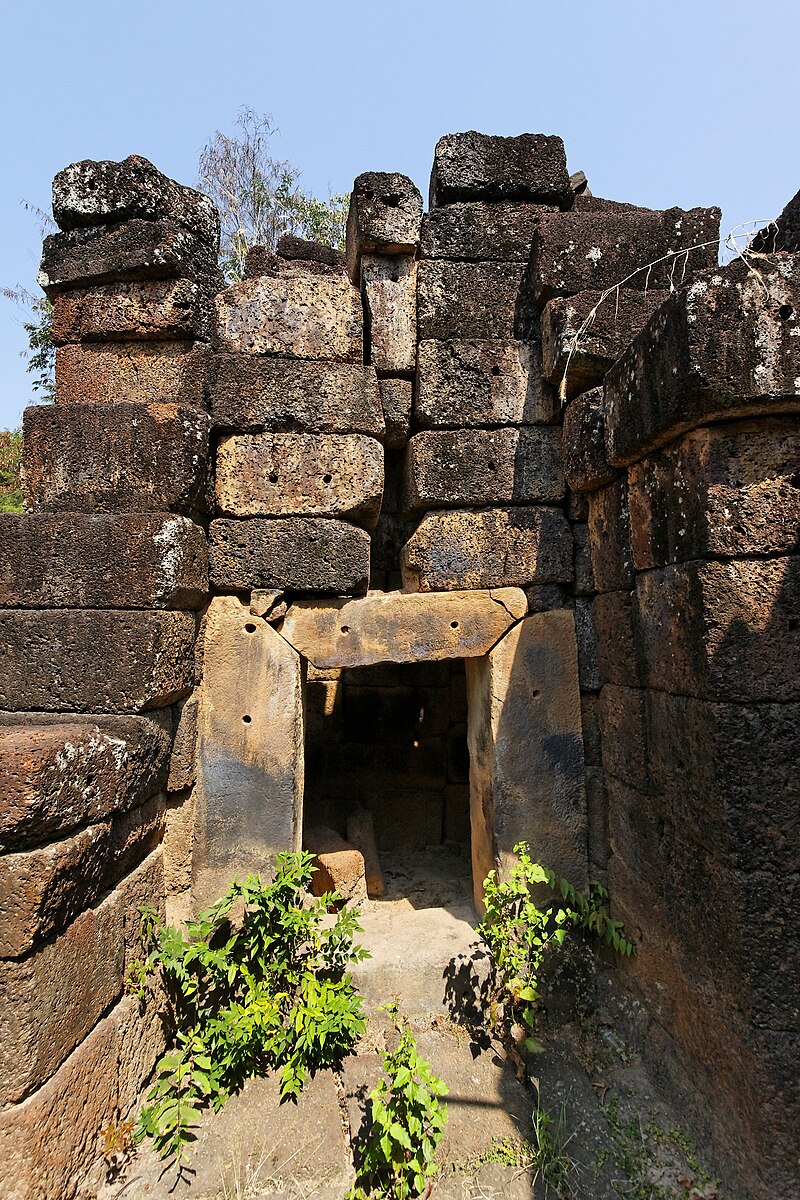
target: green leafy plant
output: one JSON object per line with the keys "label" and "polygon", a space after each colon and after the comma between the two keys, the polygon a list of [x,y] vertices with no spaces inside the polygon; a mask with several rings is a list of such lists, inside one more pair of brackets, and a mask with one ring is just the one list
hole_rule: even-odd
{"label": "green leafy plant", "polygon": [[533,1137],[531,1143],[531,1164],[534,1169],[534,1184],[538,1178],[543,1185],[545,1198],[552,1192],[561,1200],[568,1200],[575,1195],[573,1180],[576,1168],[567,1148],[574,1135],[567,1133],[565,1101],[561,1101],[557,1115],[554,1116],[541,1106],[539,1098],[532,1114]]}
{"label": "green leafy plant", "polygon": [[410,1029],[403,1027],[397,1050],[384,1056],[384,1071],[387,1077],[370,1093],[370,1118],[366,1137],[357,1149],[358,1182],[349,1193],[349,1200],[364,1200],[368,1197],[390,1197],[399,1200],[420,1195],[426,1189],[426,1181],[438,1171],[434,1156],[447,1122],[447,1108],[438,1098],[448,1093],[447,1085],[432,1073],[430,1065],[419,1053]]}
{"label": "green leafy plant", "polygon": [[216,1110],[249,1078],[271,1069],[279,1070],[282,1098],[296,1098],[309,1074],[340,1062],[366,1028],[361,1000],[346,969],[369,955],[353,941],[359,929],[357,912],[342,908],[331,928],[323,928],[323,915],[342,898],[331,892],[311,902],[307,893],[313,869],[313,855],[303,852],[278,854],[275,880],[265,885],[256,875],[234,883],[217,903],[188,924],[184,932],[158,925],[151,910],[142,910],[142,936],[148,952],[145,960],[134,964],[128,988],[143,1000],[157,975],[167,999],[166,1019],[174,1035],[174,1045],[158,1064],[156,1080],[137,1122],[136,1140],[150,1136],[162,1158],[175,1153],[183,1161],[198,1112],[209,1105]]}
{"label": "green leafy plant", "polygon": [[[514,1005],[525,1005],[522,1017],[531,1026],[540,1001],[540,969],[547,953],[563,944],[570,930],[582,927],[602,938],[623,956],[635,953],[635,946],[623,936],[621,922],[611,919],[607,907],[608,893],[600,883],[592,882],[587,898],[565,879],[530,858],[526,842],[520,842],[513,848],[517,858],[506,881],[498,882],[495,870],[491,871],[484,882],[485,915],[480,927],[480,932],[490,951],[497,970]],[[540,906],[532,889],[543,884],[560,898]]]}
{"label": "green leafy plant", "polygon": [[2,430],[0,434],[0,512],[21,512],[23,507],[23,500],[21,482],[22,432],[18,430],[14,431]]}

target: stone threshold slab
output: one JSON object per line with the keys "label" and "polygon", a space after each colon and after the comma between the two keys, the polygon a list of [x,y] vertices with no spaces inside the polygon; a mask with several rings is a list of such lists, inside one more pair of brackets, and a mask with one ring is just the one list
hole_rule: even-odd
{"label": "stone threshold slab", "polygon": [[358,599],[300,600],[291,604],[278,632],[317,668],[344,668],[366,666],[388,661],[398,663],[479,657],[487,654],[505,633],[527,614],[527,599],[521,589],[508,587],[488,590],[468,590],[432,593],[374,592]]}

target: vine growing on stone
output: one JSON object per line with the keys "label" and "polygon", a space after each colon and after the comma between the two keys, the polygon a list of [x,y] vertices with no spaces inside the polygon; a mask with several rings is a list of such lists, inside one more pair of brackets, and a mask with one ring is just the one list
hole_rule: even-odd
{"label": "vine growing on stone", "polygon": [[342,908],[331,927],[323,928],[323,917],[341,897],[331,892],[310,902],[307,892],[313,869],[313,855],[302,852],[278,854],[275,879],[265,885],[257,875],[233,882],[222,898],[181,931],[157,924],[152,911],[143,911],[142,930],[148,951],[145,961],[135,964],[133,989],[143,1001],[157,982],[166,997],[166,1019],[173,1035],[173,1045],[157,1064],[156,1079],[136,1124],[136,1141],[151,1137],[159,1154],[184,1160],[198,1115],[206,1106],[218,1111],[247,1079],[273,1069],[279,1071],[282,1098],[295,1099],[310,1074],[339,1063],[366,1029],[362,1003],[346,968],[369,955],[353,941],[360,929],[357,912]]}

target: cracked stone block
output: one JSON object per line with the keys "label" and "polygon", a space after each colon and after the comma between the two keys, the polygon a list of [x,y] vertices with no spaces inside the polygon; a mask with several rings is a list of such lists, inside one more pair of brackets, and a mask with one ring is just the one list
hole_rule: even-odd
{"label": "cracked stone block", "polygon": [[366,343],[369,360],[378,371],[409,372],[414,370],[416,363],[417,329],[417,267],[414,258],[409,256],[379,256],[370,254],[361,257],[361,284],[366,325]]}
{"label": "cracked stone block", "polygon": [[432,508],[561,501],[565,493],[561,446],[561,430],[547,427],[532,427],[523,429],[429,431],[416,434],[409,443],[405,471],[405,506],[412,511]]}
{"label": "cracked stone block", "polygon": [[383,440],[384,426],[378,382],[374,367],[353,363],[336,363],[223,353],[216,356],[215,375],[211,388],[211,414],[214,428],[238,431],[263,430],[287,433],[347,433],[366,434]]}
{"label": "cracked stone block", "polygon": [[359,286],[361,258],[363,254],[414,254],[419,240],[423,208],[422,196],[413,181],[402,174],[382,172],[369,172],[359,175],[354,181],[347,221],[346,242],[347,269],[354,286]]}
{"label": "cracked stone block", "polygon": [[0,717],[0,787],[5,801],[0,818],[0,851],[21,849],[50,837],[58,837],[76,827],[106,818],[109,814],[142,805],[150,795],[165,788],[170,750],[170,727],[164,717],[84,716],[46,716],[42,714],[22,713]]}
{"label": "cracked stone block", "polygon": [[103,284],[158,279],[189,279],[207,283],[214,290],[223,281],[218,269],[216,248],[205,243],[173,220],[142,221],[134,220],[116,225],[73,230],[48,236],[44,239],[42,258],[37,281],[50,299],[62,291],[93,288]]}
{"label": "cracked stone block", "polygon": [[383,448],[377,440],[362,435],[254,433],[223,436],[216,451],[215,500],[217,513],[239,517],[300,515],[317,517],[334,516],[347,518],[369,528],[377,522],[383,488]]}
{"label": "cracked stone block", "polygon": [[167,514],[101,514],[28,512],[19,514],[0,514],[0,540],[7,550],[0,564],[0,606],[11,608],[201,608],[208,591],[208,557],[204,531],[185,517]]}
{"label": "cracked stone block", "polygon": [[425,591],[491,588],[508,586],[525,587],[534,583],[570,582],[573,575],[571,532],[563,512],[557,508],[520,506],[515,508],[490,508],[479,510],[453,510],[428,513],[404,548],[401,562],[404,587],[411,591]]}
{"label": "cracked stone block", "polygon": [[414,413],[416,422],[424,428],[476,426],[487,427],[531,423],[549,423],[557,418],[558,404],[555,391],[541,376],[537,357],[524,342],[513,340],[465,340],[456,338],[446,341],[427,340],[419,342]]}
{"label": "cracked stone block", "polygon": [[286,518],[250,518],[246,520],[213,520],[209,531],[211,578],[214,587],[226,590],[251,590],[255,588],[271,588],[344,595],[366,592],[369,575],[370,539],[366,531],[344,521],[323,518],[290,517]]}
{"label": "cracked stone block", "polygon": [[[643,290],[669,288],[682,282],[688,273],[712,266],[717,261],[720,212],[717,208],[698,208],[687,211],[675,208],[664,211],[637,210],[590,213],[562,213],[542,216],[534,237],[525,282],[525,294],[539,311],[552,299],[590,290],[604,290],[618,285]],[[680,251],[676,257],[664,257]]]}
{"label": "cracked stone block", "polygon": [[0,611],[0,710],[23,712],[30,710],[92,712],[96,710],[125,713],[165,707],[188,693],[193,685],[196,618],[193,613],[104,610],[36,610]]}
{"label": "cracked stone block", "polygon": [[420,340],[473,339],[513,339],[515,335],[517,305],[524,268],[521,263],[490,262],[469,263],[440,260],[423,260],[418,265],[418,328]]}
{"label": "cracked stone block", "polygon": [[637,571],[676,562],[711,557],[758,556],[792,552],[797,546],[797,534],[800,527],[800,416],[724,424],[696,430],[629,468],[628,492],[634,561]]}
{"label": "cracked stone block", "polygon": [[289,607],[280,632],[298,651],[318,668],[361,667],[386,661],[411,663],[465,658],[485,654],[514,623],[526,615],[527,603],[524,594],[518,588],[501,588],[488,591],[452,591],[422,596],[417,593],[373,592],[358,600],[297,601]]}
{"label": "cracked stone block", "polygon": [[437,141],[430,184],[430,208],[459,201],[531,201],[566,208],[572,204],[573,195],[569,182],[563,141],[560,137],[526,133],[516,137],[497,137],[471,131],[447,135]]}
{"label": "cracked stone block", "polygon": [[534,232],[543,213],[557,211],[553,205],[506,202],[493,203],[474,202],[449,204],[441,208],[435,208],[423,216],[420,251],[422,259],[447,259],[475,261],[487,260],[527,262]]}
{"label": "cracked stone block", "polygon": [[209,417],[197,408],[172,404],[129,403],[124,405],[89,404],[28,407],[24,414],[24,492],[29,508],[42,511],[126,512],[175,511],[189,516],[203,514],[207,508],[207,469]]}
{"label": "cracked stone block", "polygon": [[212,306],[208,291],[197,283],[187,279],[151,279],[142,281],[112,283],[55,294],[52,303],[52,341],[55,346],[81,342],[137,341],[194,338],[203,341],[210,340],[213,323]]}
{"label": "cracked stone block", "polygon": [[605,426],[603,396],[603,388],[595,388],[576,398],[566,408],[564,416],[563,438],[566,481],[570,488],[577,492],[592,491],[613,482],[617,472],[607,461],[605,443]]}
{"label": "cracked stone block", "polygon": [[601,384],[606,373],[634,337],[644,326],[669,293],[662,289],[644,291],[621,287],[606,298],[601,291],[582,292],[570,297],[559,297],[547,302],[541,318],[543,373],[555,387],[563,387],[568,400]]}
{"label": "cracked stone block", "polygon": [[360,295],[343,273],[321,274],[299,271],[275,277],[263,275],[233,284],[216,296],[217,324],[220,350],[225,351],[280,355],[302,359],[322,359],[337,362],[363,362],[363,315]]}
{"label": "cracked stone block", "polygon": [[703,424],[761,413],[797,412],[800,406],[800,260],[792,255],[778,254],[755,270],[741,260],[703,273],[669,297],[605,377],[607,454],[612,465],[628,465],[687,430]]}
{"label": "cracked stone block", "polygon": [[60,229],[69,230],[138,219],[151,220],[172,219],[206,242],[215,252],[218,247],[220,223],[216,207],[208,197],[163,175],[147,159],[132,155],[120,162],[83,160],[70,165],[57,174],[53,181],[53,215]]}
{"label": "cracked stone block", "polygon": [[206,392],[212,358],[211,347],[201,342],[156,342],[87,343],[61,346],[56,349],[55,362],[57,404],[137,402],[168,402],[206,407]]}
{"label": "cracked stone block", "polygon": [[643,681],[635,630],[634,594],[629,590],[607,592],[595,597],[591,603],[592,621],[596,635],[598,668],[602,682],[627,687],[640,687]]}

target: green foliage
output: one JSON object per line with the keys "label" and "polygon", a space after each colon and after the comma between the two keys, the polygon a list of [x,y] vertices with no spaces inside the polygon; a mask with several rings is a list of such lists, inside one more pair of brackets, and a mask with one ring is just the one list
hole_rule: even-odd
{"label": "green foliage", "polygon": [[688,1196],[695,1200],[721,1200],[719,1184],[702,1168],[692,1139],[678,1126],[665,1130],[651,1112],[644,1117],[634,1110],[623,1114],[619,1095],[612,1093],[605,1111],[610,1133],[611,1148],[600,1157],[603,1162],[610,1159],[626,1179],[615,1185],[618,1192],[629,1200],[681,1200]]}
{"label": "green foliage", "polygon": [[22,434],[18,429],[17,431],[1,430],[0,435],[0,512],[22,512],[23,502],[21,483]]}
{"label": "green foliage", "polygon": [[56,349],[52,341],[52,304],[45,295],[36,296],[23,287],[19,286],[14,288],[0,287],[0,294],[28,311],[28,319],[21,322],[28,339],[28,348],[19,353],[27,359],[26,371],[33,376],[31,387],[39,400],[46,402],[55,401],[55,365]]}
{"label": "green foliage", "polygon": [[358,1182],[349,1192],[349,1200],[363,1200],[367,1197],[390,1197],[399,1200],[420,1195],[425,1190],[426,1182],[438,1169],[433,1159],[447,1122],[447,1108],[438,1098],[448,1092],[446,1084],[432,1073],[430,1065],[419,1053],[412,1032],[406,1027],[401,1030],[400,1042],[396,1052],[384,1056],[384,1071],[389,1080],[382,1080],[370,1095],[370,1122],[366,1137],[357,1151]]}
{"label": "green foliage", "polygon": [[[342,909],[331,928],[322,928],[323,916],[341,898],[333,892],[310,902],[307,895],[314,856],[301,852],[278,854],[276,879],[265,886],[257,876],[233,883],[221,900],[188,924],[185,932],[157,924],[151,911],[143,910],[142,935],[148,950],[146,961],[135,964],[129,988],[142,998],[153,975],[157,974],[168,1000],[167,1020],[174,1033],[174,1047],[158,1063],[156,1081],[137,1123],[136,1140],[150,1136],[162,1157],[174,1154],[183,1160],[199,1110],[211,1105],[216,1111],[247,1079],[271,1069],[279,1069],[282,1098],[296,1098],[309,1074],[340,1062],[365,1030],[364,1012],[346,967],[368,956],[353,940],[360,928],[354,911]],[[234,907],[242,913],[234,919]]]}
{"label": "green foliage", "polygon": [[318,241],[337,249],[343,249],[349,195],[333,195],[326,201],[314,197],[300,188],[300,171],[288,161],[274,159],[269,152],[270,140],[277,131],[271,116],[246,107],[239,111],[234,136],[217,131],[200,154],[198,185],[217,205],[221,218],[221,243],[220,266],[230,282],[242,278],[247,252],[252,246],[259,245],[274,250],[280,236],[287,234]]}
{"label": "green foliage", "polygon": [[[635,946],[623,936],[621,923],[611,919],[607,907],[608,893],[599,883],[591,883],[588,899],[567,881],[548,868],[531,860],[526,843],[522,842],[513,847],[518,858],[505,882],[498,883],[495,872],[491,871],[484,882],[485,915],[479,930],[491,952],[495,964],[514,1003],[522,1002],[529,1006],[525,1013],[526,1020],[531,1024],[535,1009],[541,1001],[539,978],[541,966],[548,951],[563,945],[570,929],[583,928],[603,938],[618,954],[629,955],[635,952]],[[542,884],[560,896],[561,904],[557,900],[540,907],[531,889]]]}
{"label": "green foliage", "polygon": [[532,1114],[533,1136],[531,1144],[531,1163],[534,1169],[534,1184],[537,1178],[543,1183],[545,1198],[552,1192],[561,1200],[567,1200],[575,1195],[573,1180],[575,1165],[566,1148],[573,1135],[567,1134],[565,1102],[561,1102],[557,1117],[545,1111],[538,1100]]}

